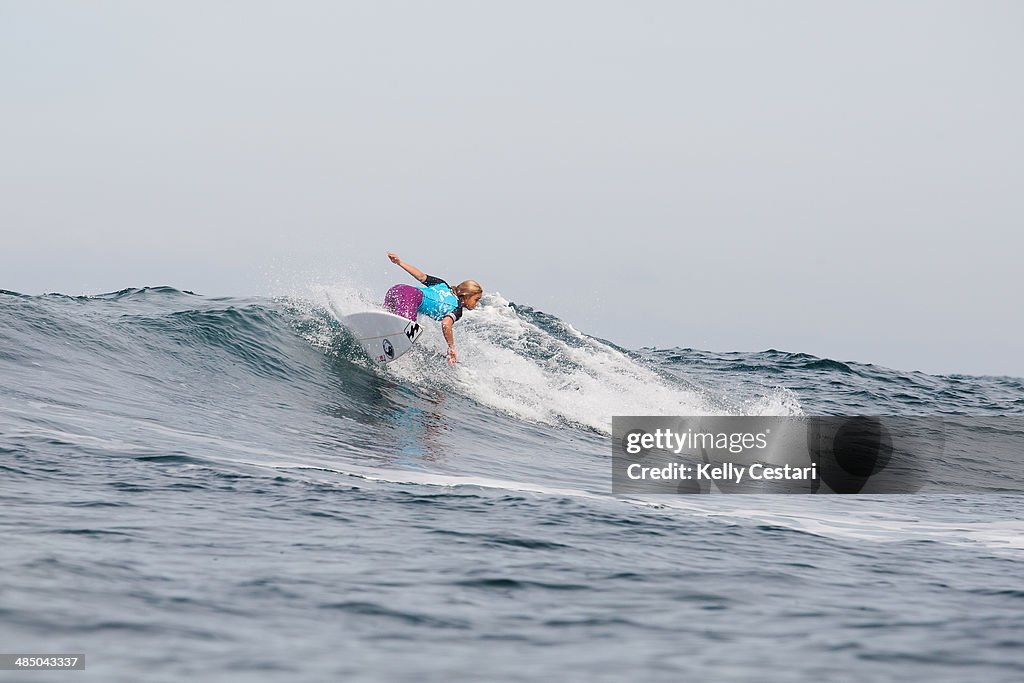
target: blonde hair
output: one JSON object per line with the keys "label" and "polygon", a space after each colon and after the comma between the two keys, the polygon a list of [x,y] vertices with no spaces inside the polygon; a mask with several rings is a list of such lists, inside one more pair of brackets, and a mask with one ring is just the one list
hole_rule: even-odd
{"label": "blonde hair", "polygon": [[454,292],[460,300],[475,295],[484,293],[480,284],[474,280],[465,280],[453,288]]}

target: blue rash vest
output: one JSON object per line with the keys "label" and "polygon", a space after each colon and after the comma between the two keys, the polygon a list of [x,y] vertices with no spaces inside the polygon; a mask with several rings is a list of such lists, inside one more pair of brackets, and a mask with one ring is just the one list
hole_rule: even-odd
{"label": "blue rash vest", "polygon": [[418,308],[418,312],[440,321],[447,316],[452,318],[454,323],[461,317],[463,310],[461,303],[451,287],[442,279],[427,275],[423,282],[423,286],[417,288],[423,293],[423,299]]}

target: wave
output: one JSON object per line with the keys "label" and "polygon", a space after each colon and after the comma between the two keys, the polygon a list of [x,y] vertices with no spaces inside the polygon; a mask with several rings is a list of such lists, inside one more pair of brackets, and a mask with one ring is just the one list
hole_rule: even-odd
{"label": "wave", "polygon": [[[873,407],[875,413],[922,411],[944,394],[952,403],[965,401],[963,381],[781,351],[715,353],[687,348],[629,350],[580,331],[567,321],[492,293],[455,328],[461,363],[450,369],[444,361],[445,344],[434,321],[424,321],[429,330],[405,358],[385,368],[371,363],[328,311],[325,298],[330,293],[349,313],[376,307],[372,293],[346,286],[314,286],[305,297],[253,298],[208,297],[167,286],[132,288],[91,296],[0,294],[0,312],[4,317],[1,358],[14,362],[73,364],[81,376],[146,375],[157,390],[165,383],[186,378],[185,384],[232,381],[243,383],[250,377],[309,388],[353,389],[357,398],[398,385],[427,400],[440,393],[468,399],[483,420],[492,411],[530,423],[571,427],[608,434],[612,415],[803,415],[808,394],[816,412],[845,412]],[[995,383],[1011,395],[1021,386],[1009,377]],[[1020,402],[1019,394],[1007,397],[1009,406]]]}
{"label": "wave", "polygon": [[[0,294],[0,434],[20,477],[60,478],[71,458],[80,470],[96,468],[128,487],[157,468],[174,469],[175,486],[231,488],[234,479],[254,472],[338,487],[431,486],[580,500],[596,505],[608,500],[608,456],[611,415],[980,414],[1024,413],[1020,379],[940,377],[775,350],[719,353],[685,348],[629,350],[582,332],[568,322],[494,293],[456,326],[461,363],[449,368],[439,328],[432,322],[413,351],[386,368],[372,363],[324,306],[329,293],[349,313],[377,306],[373,293],[339,284],[285,297],[210,297],[168,287],[131,288],[94,296]],[[748,501],[706,503],[677,500],[629,503],[682,509],[691,514],[737,515],[822,534],[819,524],[842,528],[845,512],[823,520],[820,507],[805,516],[800,500],[773,503],[774,516],[756,512]],[[1004,530],[981,530],[996,542],[1005,543]],[[868,523],[866,534],[883,533]]]}
{"label": "wave", "polygon": [[[437,324],[427,320],[425,324],[438,330],[424,334],[417,346],[400,361],[381,369],[373,365],[372,370],[409,386],[458,394],[486,407],[527,421],[553,425],[569,425],[609,434],[612,415],[684,414],[691,415],[739,414],[734,400],[716,393],[713,386],[688,381],[665,372],[639,354],[579,331],[568,322],[525,305],[510,302],[499,293],[486,294],[482,307],[464,317],[455,330],[461,362],[452,370],[444,366],[445,345]],[[778,399],[780,391],[774,389],[747,402],[747,408],[760,411],[781,410],[780,414],[800,414],[798,402]],[[346,288],[322,288],[319,293],[322,302],[328,294],[347,304],[346,315],[375,305],[359,291]],[[324,330],[307,330],[307,340],[322,344],[328,336]],[[323,305],[306,310],[314,314],[323,310]]]}

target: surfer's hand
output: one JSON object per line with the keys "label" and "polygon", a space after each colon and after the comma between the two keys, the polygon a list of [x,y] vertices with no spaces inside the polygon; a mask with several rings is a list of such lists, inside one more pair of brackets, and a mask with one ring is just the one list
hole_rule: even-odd
{"label": "surfer's hand", "polygon": [[449,365],[453,365],[457,363],[457,355],[454,347],[449,347],[448,354],[448,361]]}
{"label": "surfer's hand", "polygon": [[401,261],[397,254],[389,251],[387,255],[391,262],[397,265],[401,265]]}

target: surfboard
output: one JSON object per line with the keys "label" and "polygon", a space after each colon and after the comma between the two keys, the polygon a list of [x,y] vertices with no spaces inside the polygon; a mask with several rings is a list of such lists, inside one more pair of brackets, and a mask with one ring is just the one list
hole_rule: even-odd
{"label": "surfboard", "polygon": [[409,351],[422,332],[422,327],[416,322],[388,312],[379,311],[363,312],[346,315],[341,314],[335,303],[328,297],[331,310],[340,323],[349,330],[370,358],[380,363],[390,363]]}

